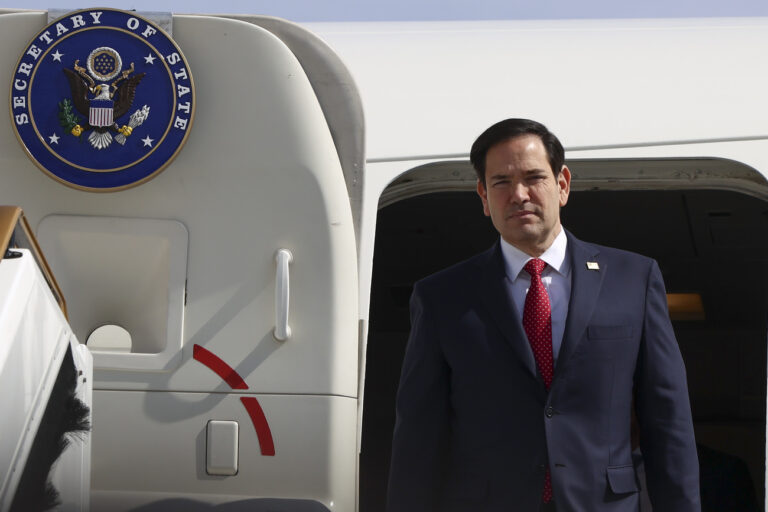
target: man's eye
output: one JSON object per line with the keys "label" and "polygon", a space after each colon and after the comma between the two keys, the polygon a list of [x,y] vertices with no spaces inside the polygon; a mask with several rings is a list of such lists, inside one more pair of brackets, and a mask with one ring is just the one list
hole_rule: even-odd
{"label": "man's eye", "polygon": [[498,180],[500,181],[496,181],[491,185],[495,187],[498,186],[502,186],[507,184],[510,182],[507,180]]}

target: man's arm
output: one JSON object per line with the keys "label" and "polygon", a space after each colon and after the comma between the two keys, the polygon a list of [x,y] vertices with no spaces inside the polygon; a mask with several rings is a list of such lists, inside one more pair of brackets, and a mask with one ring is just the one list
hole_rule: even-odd
{"label": "man's arm", "polygon": [[397,398],[397,415],[393,441],[389,481],[387,511],[392,512],[417,512],[437,511],[436,497],[441,485],[440,478],[441,462],[446,450],[445,442],[449,425],[449,369],[442,352],[436,331],[439,324],[429,316],[434,313],[435,304],[426,304],[418,282],[411,298],[411,331],[402,368]]}
{"label": "man's arm", "polygon": [[640,444],[645,462],[646,478],[653,509],[660,512],[700,512],[698,462],[684,365],[669,317],[664,284],[657,263],[653,262],[649,271],[646,294],[644,326],[636,375],[638,416],[640,431]]}

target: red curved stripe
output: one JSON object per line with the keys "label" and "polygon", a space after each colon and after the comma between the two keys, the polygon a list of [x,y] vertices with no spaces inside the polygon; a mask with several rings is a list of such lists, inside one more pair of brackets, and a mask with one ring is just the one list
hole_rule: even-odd
{"label": "red curved stripe", "polygon": [[250,416],[256,431],[260,446],[262,455],[267,456],[275,456],[275,451],[274,444],[270,428],[263,411],[258,401],[255,397],[241,397],[240,399]]}
{"label": "red curved stripe", "polygon": [[[269,456],[274,456],[275,452],[274,443],[269,425],[262,409],[258,401],[255,397],[241,397],[240,399],[250,417],[256,431],[262,455]],[[213,371],[229,384],[232,389],[248,389],[247,385],[238,373],[220,358],[203,347],[195,344],[193,347],[193,358],[203,364]]]}
{"label": "red curved stripe", "polygon": [[194,359],[200,362],[209,368],[222,378],[232,389],[248,389],[248,386],[239,374],[225,362],[217,356],[203,347],[196,344],[193,347],[193,355]]}

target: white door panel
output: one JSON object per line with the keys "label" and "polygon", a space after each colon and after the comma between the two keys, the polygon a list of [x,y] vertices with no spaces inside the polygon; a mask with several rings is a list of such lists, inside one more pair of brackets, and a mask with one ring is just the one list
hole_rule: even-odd
{"label": "white door panel", "polygon": [[[83,341],[100,325],[124,322],[132,337],[131,352],[96,353],[94,374],[93,461],[94,510],[118,510],[111,497],[124,496],[124,507],[194,495],[198,504],[260,499],[249,510],[277,510],[289,505],[354,510],[358,371],[357,261],[350,201],[330,130],[305,71],[286,45],[271,33],[251,23],[203,16],[174,16],[173,36],[189,63],[196,90],[196,113],[190,136],[174,161],[158,176],[134,188],[111,193],[94,193],[68,188],[37,169],[12,134],[10,122],[0,123],[0,204],[19,204],[41,236],[40,241],[70,303],[77,338]],[[238,422],[239,470],[234,476],[207,476],[205,454],[206,426],[209,419]],[[8,85],[24,45],[47,23],[44,12],[0,15],[0,38],[6,51],[0,55],[0,82]],[[275,340],[276,251],[290,250],[290,336],[284,341]],[[274,455],[264,455],[244,400],[258,400],[274,434]],[[180,224],[176,236],[152,227],[149,239],[141,226]],[[138,226],[115,245],[113,225]],[[168,302],[166,321],[142,307]],[[148,258],[147,264],[119,265],[133,258]],[[144,251],[147,242],[171,247]],[[133,317],[120,320],[110,311]],[[120,257],[107,257],[119,247]]]}

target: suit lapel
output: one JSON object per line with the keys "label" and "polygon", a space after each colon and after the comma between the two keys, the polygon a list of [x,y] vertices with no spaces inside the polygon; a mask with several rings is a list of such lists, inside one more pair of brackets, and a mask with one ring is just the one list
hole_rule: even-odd
{"label": "suit lapel", "polygon": [[[566,230],[571,261],[572,284],[565,330],[558,358],[557,366],[562,368],[576,349],[590,320],[598,298],[603,278],[607,270],[607,264],[598,258],[599,251],[595,247],[578,240]],[[587,267],[588,262],[598,263],[600,269],[591,269]],[[555,372],[555,378],[557,378],[558,372],[556,367]]]}
{"label": "suit lapel", "polygon": [[481,302],[498,326],[506,341],[512,349],[517,358],[533,377],[543,381],[538,375],[533,354],[523,330],[521,321],[516,313],[507,289],[505,269],[499,241],[485,253],[485,257],[481,262],[481,273],[483,277],[481,285],[477,291],[480,296]]}

